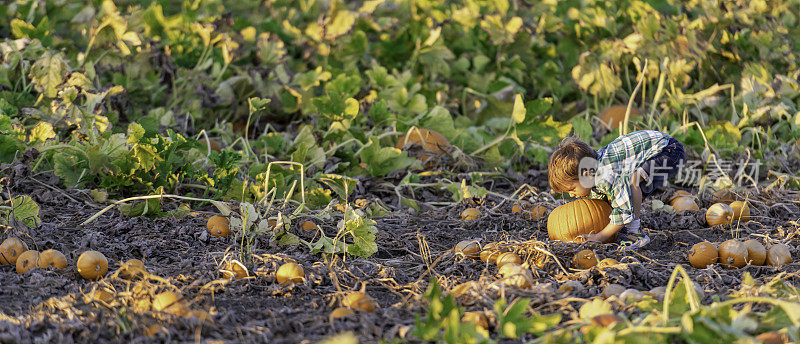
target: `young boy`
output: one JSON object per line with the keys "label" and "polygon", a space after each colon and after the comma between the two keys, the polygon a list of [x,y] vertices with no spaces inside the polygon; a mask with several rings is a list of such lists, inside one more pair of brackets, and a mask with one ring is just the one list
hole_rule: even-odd
{"label": "young boy", "polygon": [[575,137],[567,137],[558,146],[550,158],[548,166],[549,172],[549,184],[554,192],[567,192],[573,198],[587,197],[604,199],[609,202],[612,208],[609,224],[600,232],[585,236],[587,240],[605,242],[624,227],[631,240],[620,241],[622,245],[635,250],[649,243],[649,237],[639,231],[640,223],[639,219],[642,200],[654,192],[656,188],[663,187],[668,179],[675,176],[685,160],[685,154],[682,144],[667,134],[651,130],[640,130],[617,138],[608,145],[595,152],[589,145]]}

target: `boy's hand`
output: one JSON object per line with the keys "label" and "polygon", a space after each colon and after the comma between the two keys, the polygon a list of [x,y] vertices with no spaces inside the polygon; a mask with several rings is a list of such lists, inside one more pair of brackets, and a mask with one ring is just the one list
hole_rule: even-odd
{"label": "boy's hand", "polygon": [[603,232],[598,232],[600,233],[583,235],[582,237],[587,241],[606,242],[607,240],[611,238],[603,234]]}
{"label": "boy's hand", "polygon": [[603,230],[595,234],[588,234],[580,236],[582,238],[586,241],[590,241],[607,242],[624,226],[620,225],[615,225],[609,223]]}

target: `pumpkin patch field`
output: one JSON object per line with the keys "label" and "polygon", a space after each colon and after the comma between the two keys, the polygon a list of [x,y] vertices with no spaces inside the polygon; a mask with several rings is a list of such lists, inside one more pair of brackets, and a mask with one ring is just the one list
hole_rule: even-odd
{"label": "pumpkin patch field", "polygon": [[[122,0],[62,1],[18,0],[0,6],[0,343],[218,342],[273,343],[787,343],[800,341],[800,31],[800,2],[793,0],[755,1],[516,1],[328,0],[198,1]],[[641,200],[640,232],[595,236],[620,217],[619,203],[552,190],[550,157],[564,138],[579,139],[595,150],[642,129],[660,131],[679,141],[686,155],[674,176]],[[649,165],[648,181],[659,177],[658,166]]]}

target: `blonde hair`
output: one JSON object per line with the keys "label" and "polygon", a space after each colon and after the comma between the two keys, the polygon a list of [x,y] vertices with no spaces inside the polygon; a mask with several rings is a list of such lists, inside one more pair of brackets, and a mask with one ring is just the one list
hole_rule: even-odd
{"label": "blonde hair", "polygon": [[561,141],[551,156],[548,165],[548,179],[551,189],[555,192],[566,192],[573,182],[578,181],[580,175],[579,166],[580,161],[585,158],[590,158],[597,159],[597,152],[576,136],[568,136]]}

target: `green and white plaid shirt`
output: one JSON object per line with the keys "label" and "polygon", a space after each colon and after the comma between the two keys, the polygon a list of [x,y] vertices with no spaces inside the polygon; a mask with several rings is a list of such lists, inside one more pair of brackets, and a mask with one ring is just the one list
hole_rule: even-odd
{"label": "green and white plaid shirt", "polygon": [[670,136],[662,132],[650,130],[640,130],[617,138],[609,144],[597,151],[598,163],[594,179],[595,185],[591,195],[592,198],[605,198],[610,202],[612,209],[610,217],[610,224],[623,225],[635,220],[631,194],[632,176],[646,161],[656,156],[667,146]]}

